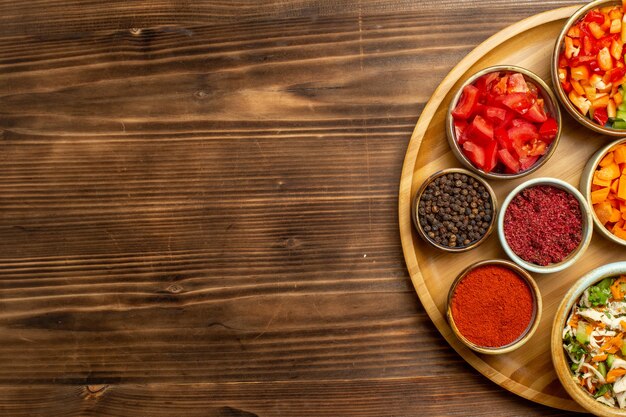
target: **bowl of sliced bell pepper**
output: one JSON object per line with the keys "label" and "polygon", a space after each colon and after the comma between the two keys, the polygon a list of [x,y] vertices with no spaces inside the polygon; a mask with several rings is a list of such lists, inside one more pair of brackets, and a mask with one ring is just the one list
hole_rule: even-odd
{"label": "bowl of sliced bell pepper", "polygon": [[626,139],[619,139],[599,149],[588,161],[581,176],[580,189],[592,210],[592,216],[596,230],[606,238],[618,244],[626,246]]}
{"label": "bowl of sliced bell pepper", "polygon": [[551,76],[557,96],[570,115],[584,126],[602,134],[621,137],[626,135],[626,64],[625,60],[626,26],[626,7],[621,1],[609,0],[596,0],[582,7],[574,13],[564,26],[557,39],[552,58]]}
{"label": "bowl of sliced bell pepper", "polygon": [[482,176],[491,179],[511,179],[530,174],[546,163],[556,149],[561,133],[561,115],[557,100],[553,92],[541,78],[532,72],[523,68],[507,65],[487,67],[473,75],[462,84],[450,102],[446,123],[447,138],[452,152],[464,166]]}

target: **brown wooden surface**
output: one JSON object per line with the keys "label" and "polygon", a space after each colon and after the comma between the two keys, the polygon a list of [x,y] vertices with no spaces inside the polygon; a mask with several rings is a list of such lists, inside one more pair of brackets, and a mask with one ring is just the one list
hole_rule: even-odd
{"label": "brown wooden surface", "polygon": [[48,1],[0,2],[0,414],[10,416],[262,416],[561,415],[567,414],[517,397],[482,377],[449,347],[420,306],[406,271],[398,231],[397,199],[402,162],[411,133],[428,97],[448,72],[470,50],[503,27],[538,12],[575,3],[571,1],[434,1],[152,2]]}

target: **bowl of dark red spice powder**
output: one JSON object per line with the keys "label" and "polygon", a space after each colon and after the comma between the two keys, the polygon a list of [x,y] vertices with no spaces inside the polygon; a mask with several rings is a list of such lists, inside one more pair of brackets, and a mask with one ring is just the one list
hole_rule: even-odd
{"label": "bowl of dark red spice powder", "polygon": [[499,354],[512,351],[520,347],[528,341],[538,327],[542,309],[542,301],[539,289],[531,276],[524,270],[512,262],[505,260],[487,260],[472,264],[462,272],[453,283],[449,291],[447,307],[447,319],[454,333],[466,346],[475,351],[487,354]]}
{"label": "bowl of dark red spice powder", "polygon": [[525,269],[539,273],[551,273],[560,271],[574,264],[582,255],[590,243],[592,232],[592,221],[591,214],[585,199],[579,191],[570,184],[555,178],[536,178],[523,183],[510,192],[503,204],[498,220],[498,232],[501,244],[504,250],[513,261]]}
{"label": "bowl of dark red spice powder", "polygon": [[426,179],[416,194],[412,207],[412,215],[414,224],[421,238],[434,247],[447,252],[461,252],[473,249],[485,241],[495,227],[496,211],[497,203],[495,193],[486,181],[467,170],[459,168],[450,168],[437,172]]}

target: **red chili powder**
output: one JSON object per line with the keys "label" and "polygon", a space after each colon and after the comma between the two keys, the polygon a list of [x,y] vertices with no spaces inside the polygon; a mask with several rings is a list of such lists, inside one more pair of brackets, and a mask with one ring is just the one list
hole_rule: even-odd
{"label": "red chili powder", "polygon": [[561,189],[552,186],[540,185],[523,190],[512,199],[506,211],[504,218],[504,234],[508,244],[518,256],[526,261],[542,266],[560,262],[564,259],[578,247],[582,239],[582,216],[579,203],[573,195]]}
{"label": "red chili powder", "polygon": [[475,344],[482,347],[500,347],[510,344],[520,337],[527,329],[531,321],[534,303],[530,287],[523,278],[507,267],[495,265],[487,265],[476,268],[468,273],[458,284],[453,295],[451,304],[452,316],[459,331],[463,336]]}

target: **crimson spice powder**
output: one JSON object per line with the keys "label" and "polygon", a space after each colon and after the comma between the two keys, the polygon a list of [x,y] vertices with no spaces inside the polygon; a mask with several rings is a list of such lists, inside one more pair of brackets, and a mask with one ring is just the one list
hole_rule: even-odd
{"label": "crimson spice powder", "polygon": [[475,268],[466,274],[456,286],[451,302],[451,311],[454,322],[458,330],[466,339],[481,347],[500,347],[508,345],[516,341],[527,329],[532,319],[534,302],[531,290],[527,282],[514,271],[506,267],[498,265],[486,265]]}
{"label": "crimson spice powder", "polygon": [[515,254],[527,262],[542,266],[560,262],[576,249],[580,245],[582,238],[582,215],[580,205],[577,199],[570,193],[557,187],[546,185],[537,185],[523,190],[514,197],[507,208],[504,217],[504,234],[508,244]]}

